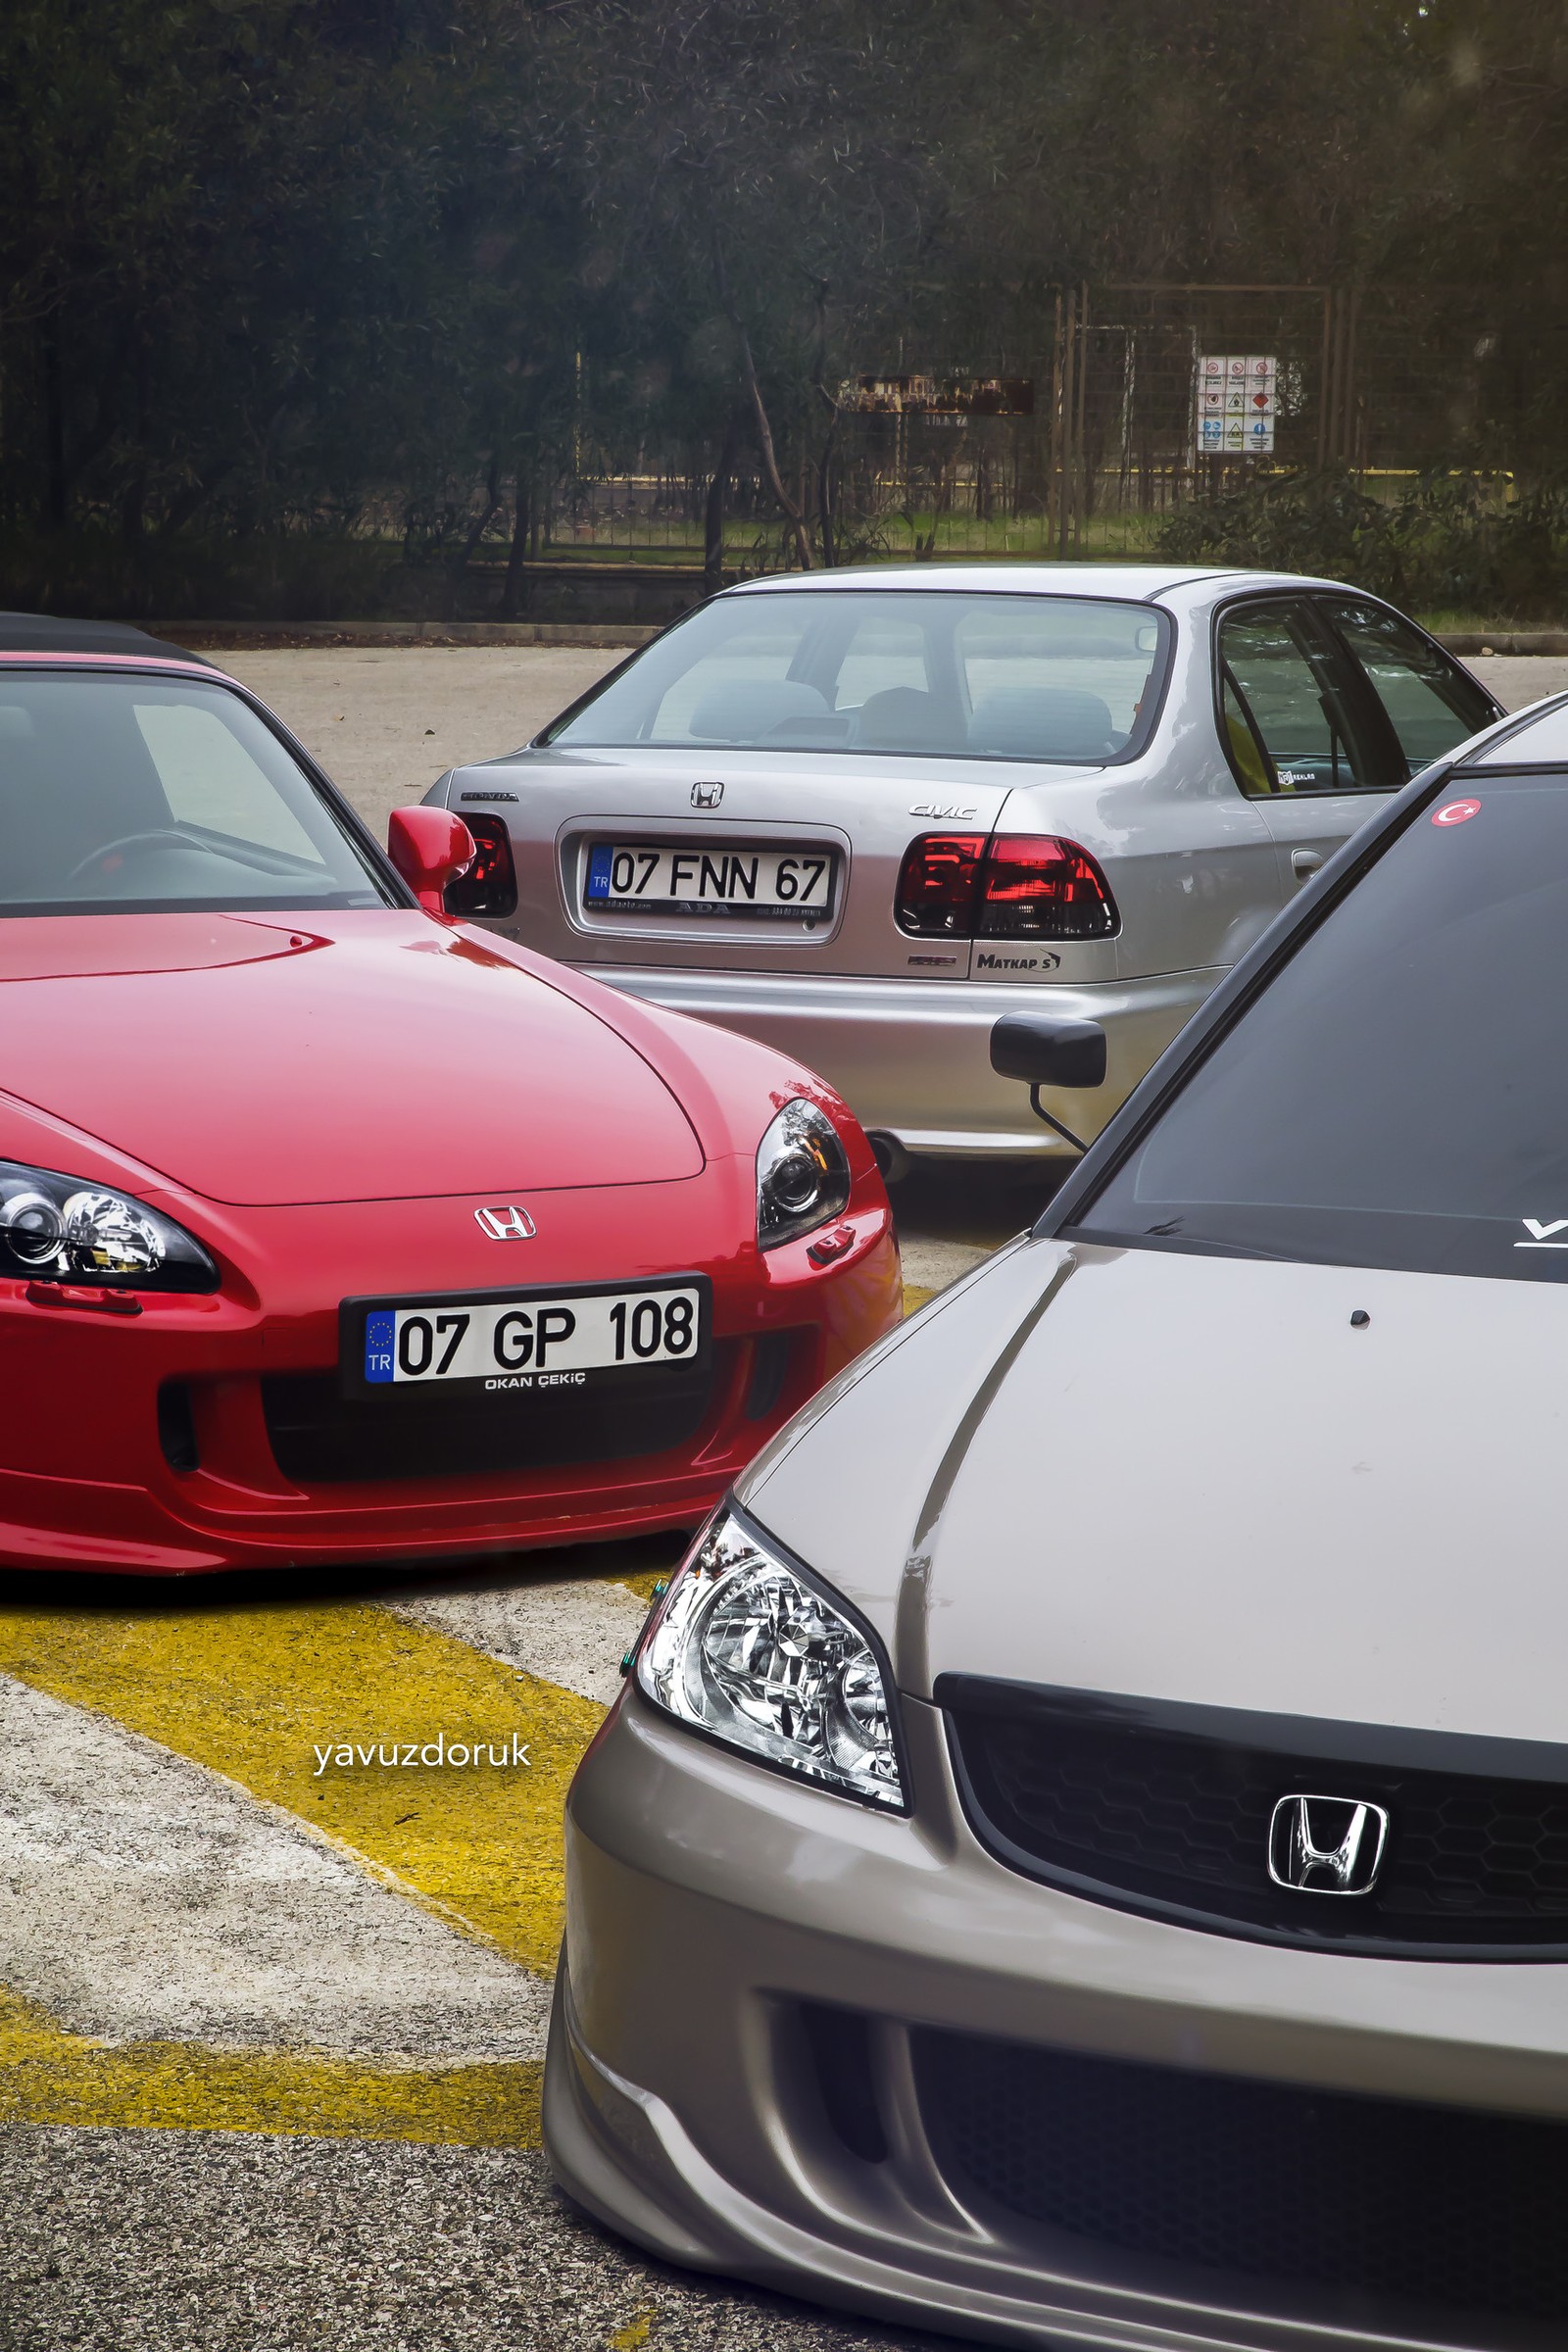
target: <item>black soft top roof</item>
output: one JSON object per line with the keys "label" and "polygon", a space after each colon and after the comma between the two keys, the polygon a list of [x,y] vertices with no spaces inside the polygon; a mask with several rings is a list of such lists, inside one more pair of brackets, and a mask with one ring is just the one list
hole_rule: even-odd
{"label": "black soft top roof", "polygon": [[133,625],[110,621],[73,619],[22,612],[0,612],[0,653],[74,653],[146,657],[203,662],[203,658],[156,638]]}

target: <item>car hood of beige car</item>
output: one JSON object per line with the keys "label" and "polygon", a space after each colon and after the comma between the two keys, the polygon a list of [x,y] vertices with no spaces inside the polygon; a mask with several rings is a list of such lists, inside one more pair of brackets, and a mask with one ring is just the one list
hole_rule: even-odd
{"label": "car hood of beige car", "polygon": [[1015,1243],[833,1382],[755,1462],[738,1491],[744,1508],[862,1611],[888,1646],[902,1690],[923,1698],[943,1672],[1294,1715],[1557,1741],[1568,1732],[1567,1291],[1553,1283],[1439,1276],[1039,1241]]}

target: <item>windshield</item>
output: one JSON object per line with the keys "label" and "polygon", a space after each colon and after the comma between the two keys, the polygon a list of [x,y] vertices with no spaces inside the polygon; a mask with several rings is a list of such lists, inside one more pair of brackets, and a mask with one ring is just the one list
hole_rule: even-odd
{"label": "windshield", "polygon": [[0,670],[0,912],[16,915],[140,910],[378,906],[389,903],[367,858],[281,743],[239,696],[220,684],[136,673],[53,673]]}
{"label": "windshield", "polygon": [[834,589],[767,592],[718,599],[684,621],[547,730],[541,743],[565,746],[827,750],[1099,764],[1136,755],[1153,725],[1168,654],[1170,621],[1148,604],[1040,595]]}
{"label": "windshield", "polygon": [[1316,928],[1182,1087],[1139,1147],[1115,1169],[1073,1228],[1087,1238],[1221,1249],[1325,1262],[1527,1279],[1568,1280],[1568,775],[1471,772],[1448,783]]}

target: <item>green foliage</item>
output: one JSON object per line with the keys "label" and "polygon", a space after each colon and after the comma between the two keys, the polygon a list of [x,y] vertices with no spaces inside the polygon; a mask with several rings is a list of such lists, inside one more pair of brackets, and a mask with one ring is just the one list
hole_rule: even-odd
{"label": "green foliage", "polygon": [[[1568,325],[1560,222],[1568,180],[1568,16],[1518,0],[1305,0],[1260,21],[1253,0],[10,0],[0,15],[0,539],[1,590],[165,605],[179,577],[236,596],[201,550],[242,544],[280,596],[297,542],[320,540],[323,577],[353,540],[401,542],[404,577],[443,580],[486,529],[522,548],[543,499],[608,463],[737,471],[777,485],[756,561],[872,554],[906,534],[847,472],[834,388],[859,368],[992,363],[1049,343],[1050,285],[1082,277],[1402,284],[1413,299],[1456,281],[1494,287],[1487,374],[1498,465],[1568,444],[1554,369],[1538,365],[1544,335]],[[1437,476],[1390,510],[1342,480],[1239,494],[1171,526],[1197,543],[1323,553],[1331,567],[1446,601],[1506,595],[1512,610],[1545,609],[1562,583],[1562,495],[1539,486],[1504,510]]]}
{"label": "green foliage", "polygon": [[1568,485],[1542,486],[1509,499],[1494,479],[1470,472],[1439,472],[1416,478],[1393,500],[1373,498],[1345,470],[1252,478],[1173,513],[1155,536],[1159,552],[1182,563],[1226,564],[1334,577],[1356,583],[1416,610],[1458,610],[1522,619],[1560,613],[1568,600]]}

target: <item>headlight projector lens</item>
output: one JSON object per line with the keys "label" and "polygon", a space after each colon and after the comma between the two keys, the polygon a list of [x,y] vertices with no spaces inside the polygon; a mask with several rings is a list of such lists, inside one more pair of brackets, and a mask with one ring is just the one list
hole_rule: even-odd
{"label": "headlight projector lens", "polygon": [[201,1244],[184,1228],[143,1202],[111,1190],[84,1186],[81,1179],[0,1160],[0,1274],[76,1284],[206,1294],[219,1288],[219,1268]]}
{"label": "headlight projector lens", "polygon": [[880,1661],[865,1635],[817,1586],[770,1548],[764,1537],[732,1511],[718,1517],[672,1585],[667,1600],[637,1657],[638,1686],[657,1705],[725,1743],[838,1792],[900,1811],[906,1803],[887,1686]]}
{"label": "headlight projector lens", "polygon": [[758,1236],[760,1249],[768,1250],[813,1230],[841,1214],[849,1201],[851,1180],[847,1154],[828,1115],[805,1098],[796,1098],[785,1105],[768,1126],[758,1152]]}

